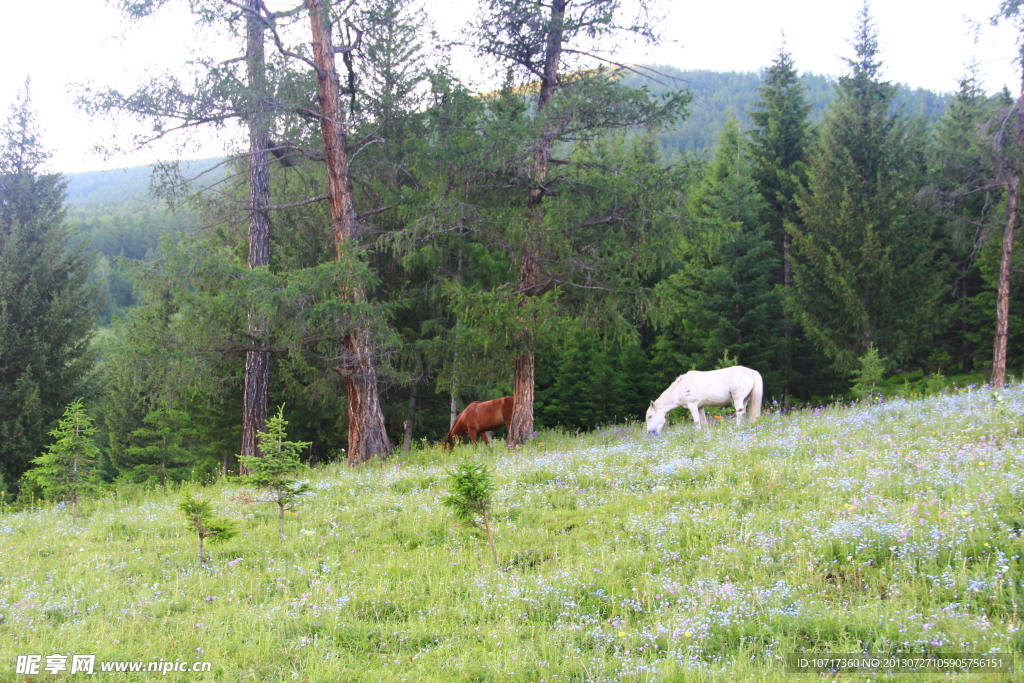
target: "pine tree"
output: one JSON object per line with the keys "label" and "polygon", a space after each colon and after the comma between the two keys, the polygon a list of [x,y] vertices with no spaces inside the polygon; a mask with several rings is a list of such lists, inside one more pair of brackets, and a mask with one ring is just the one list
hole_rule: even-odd
{"label": "pine tree", "polygon": [[93,360],[90,348],[94,315],[94,290],[87,284],[93,261],[81,246],[71,248],[72,233],[65,221],[64,201],[66,182],[61,175],[44,173],[43,167],[48,156],[40,144],[26,84],[0,134],[0,490],[15,483],[28,466],[30,460],[44,450],[49,434],[67,405],[85,390]]}
{"label": "pine tree", "polygon": [[41,487],[45,496],[50,499],[63,499],[72,503],[72,520],[77,518],[78,503],[83,497],[100,489],[102,485],[98,472],[99,449],[94,442],[95,428],[80,399],[76,399],[66,409],[56,428],[50,434],[57,440],[49,446],[48,451],[33,460],[34,468],[26,472],[25,476]]}
{"label": "pine tree", "polygon": [[838,99],[826,116],[818,144],[811,159],[808,189],[800,195],[799,222],[789,227],[793,238],[793,285],[786,295],[787,310],[800,323],[809,339],[829,358],[837,371],[851,372],[873,343],[884,356],[903,363],[941,324],[942,270],[935,267],[931,219],[917,204],[915,195],[923,184],[921,159],[915,144],[913,127],[906,118],[889,110],[897,88],[882,80],[876,33],[866,6],[861,11],[855,45],[856,58],[847,60],[851,72],[838,80]]}

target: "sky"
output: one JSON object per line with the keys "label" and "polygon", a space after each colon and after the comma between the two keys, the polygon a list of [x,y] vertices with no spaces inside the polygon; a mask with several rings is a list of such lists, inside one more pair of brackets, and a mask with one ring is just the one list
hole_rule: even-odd
{"label": "sky", "polygon": [[[6,2],[4,40],[0,42],[0,115],[4,120],[27,78],[45,146],[52,152],[50,171],[73,172],[135,166],[176,157],[200,158],[224,154],[240,141],[222,137],[181,150],[160,145],[108,155],[96,153],[96,146],[127,145],[135,123],[111,116],[93,120],[75,107],[73,100],[84,84],[128,88],[218,44],[214,36],[196,34],[186,13],[168,7],[155,18],[130,26],[105,0],[49,0],[44,4]],[[799,70],[835,76],[843,74],[862,0],[732,0],[728,2],[654,0],[663,44],[653,48],[623,44],[617,56],[622,62],[667,64],[681,69],[709,69],[721,71],[756,71],[769,65],[784,40]],[[1015,63],[1016,35],[1010,26],[992,28],[987,20],[996,12],[1001,0],[875,0],[869,4],[877,26],[885,76],[892,81],[942,92],[954,91],[968,64],[976,60],[984,88],[993,92],[1007,85],[1015,95],[1020,89],[1020,69]],[[475,8],[474,0],[425,0],[425,6],[440,35],[454,37]],[[981,25],[975,41],[969,22]],[[473,59],[455,59],[452,63],[472,65]]]}

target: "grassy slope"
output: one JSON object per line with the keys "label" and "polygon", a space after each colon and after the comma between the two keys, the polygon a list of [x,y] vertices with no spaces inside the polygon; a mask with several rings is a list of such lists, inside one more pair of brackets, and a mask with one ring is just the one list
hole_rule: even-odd
{"label": "grassy slope", "polygon": [[[279,541],[269,505],[246,505],[247,490],[225,485],[204,489],[221,511],[240,519],[244,534],[215,550],[207,568],[195,569],[195,545],[174,505],[180,494],[151,494],[140,500],[104,500],[76,527],[60,509],[0,516],[0,680],[64,680],[59,676],[14,677],[13,654],[97,654],[99,660],[203,660],[213,662],[212,674],[168,674],[166,681],[570,681],[811,680],[785,671],[778,655],[807,647],[839,652],[892,650],[1013,651],[1022,646],[1016,628],[1024,572],[1022,526],[1024,388],[1015,387],[998,402],[984,389],[932,398],[768,416],[751,429],[722,424],[701,433],[681,425],[654,439],[632,426],[576,438],[548,434],[520,452],[478,450],[498,473],[496,540],[505,568],[497,571],[479,534],[452,526],[449,511],[438,503],[444,491],[444,457],[435,449],[356,471],[332,467],[313,473],[314,494],[287,523],[288,540]],[[149,680],[145,674],[97,675],[89,680]],[[465,445],[453,457],[474,453]]]}

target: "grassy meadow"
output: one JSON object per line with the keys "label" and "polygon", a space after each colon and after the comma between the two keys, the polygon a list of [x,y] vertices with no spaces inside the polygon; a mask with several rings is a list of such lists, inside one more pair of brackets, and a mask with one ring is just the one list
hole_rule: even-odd
{"label": "grassy meadow", "polygon": [[[1015,386],[998,395],[985,388],[964,389],[920,400],[887,398],[873,403],[769,414],[752,427],[721,419],[702,432],[683,421],[654,438],[639,425],[611,427],[583,436],[543,433],[522,450],[461,446],[451,455],[429,447],[354,471],[334,465],[309,474],[313,491],[287,520],[285,541],[278,538],[276,513],[253,489],[226,483],[167,492],[127,490],[87,505],[77,525],[63,506],[0,516],[0,681],[347,681],[482,682],[814,680],[813,676],[786,672],[783,656],[793,652],[1024,652],[1018,612],[1024,601],[1024,387]],[[482,533],[456,524],[441,499],[447,492],[445,471],[462,458],[478,458],[492,467],[497,485],[493,515],[500,568],[495,566]],[[238,520],[239,536],[211,547],[206,566],[196,568],[197,541],[175,505],[190,489],[209,498],[220,513]],[[95,674],[15,674],[17,654],[96,654]],[[208,673],[102,673],[98,661],[210,661]],[[911,673],[882,680],[930,680]],[[1007,680],[1014,677],[990,675],[969,680]]]}

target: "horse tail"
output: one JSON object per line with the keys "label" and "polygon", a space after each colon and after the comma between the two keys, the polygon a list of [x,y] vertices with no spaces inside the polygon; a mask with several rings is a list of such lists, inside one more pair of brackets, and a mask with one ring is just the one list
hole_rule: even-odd
{"label": "horse tail", "polygon": [[763,382],[762,377],[759,372],[754,371],[753,376],[753,387],[749,398],[748,421],[752,423],[760,416],[763,391]]}

